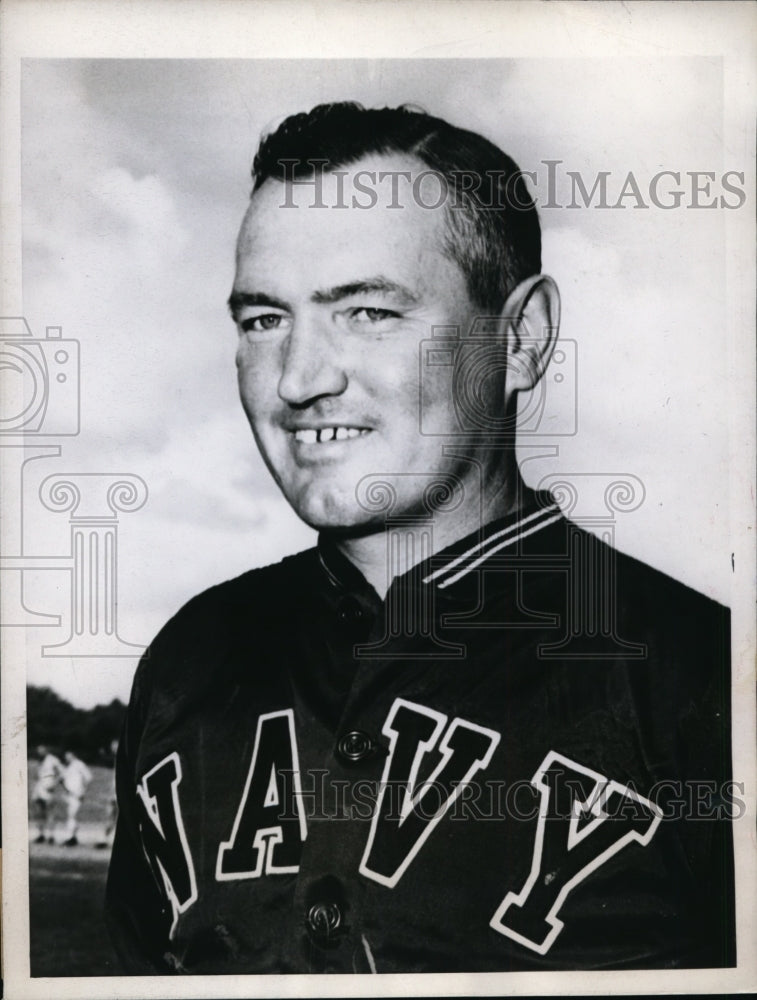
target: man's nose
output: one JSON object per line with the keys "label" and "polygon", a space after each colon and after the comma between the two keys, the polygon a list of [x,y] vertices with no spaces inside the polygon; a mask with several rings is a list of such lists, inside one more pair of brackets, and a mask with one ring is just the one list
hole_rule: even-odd
{"label": "man's nose", "polygon": [[294,406],[300,406],[320,397],[341,394],[346,389],[348,380],[338,346],[328,330],[316,323],[297,319],[288,337],[284,349],[281,375],[278,386],[278,394],[282,400]]}

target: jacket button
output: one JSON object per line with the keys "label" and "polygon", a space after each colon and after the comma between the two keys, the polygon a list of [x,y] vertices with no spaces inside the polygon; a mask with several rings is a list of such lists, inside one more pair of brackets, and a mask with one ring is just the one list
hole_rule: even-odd
{"label": "jacket button", "polygon": [[339,906],[333,902],[319,902],[314,904],[308,909],[306,917],[306,924],[311,937],[320,944],[326,944],[336,936],[342,921],[342,914]]}
{"label": "jacket button", "polygon": [[341,601],[338,608],[338,617],[342,622],[349,623],[355,623],[361,620],[363,616],[362,608],[357,600],[353,596],[348,596]]}
{"label": "jacket button", "polygon": [[358,730],[354,730],[342,735],[338,741],[337,746],[337,753],[340,757],[349,762],[357,762],[371,755],[375,749],[375,745],[369,736],[365,732]]}

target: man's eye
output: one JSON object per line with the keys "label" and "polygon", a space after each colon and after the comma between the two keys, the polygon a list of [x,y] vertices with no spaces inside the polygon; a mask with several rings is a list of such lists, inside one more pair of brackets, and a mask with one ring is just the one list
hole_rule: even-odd
{"label": "man's eye", "polygon": [[376,323],[386,319],[397,318],[398,314],[390,310],[376,307],[359,307],[352,310],[351,314],[351,318],[359,323]]}
{"label": "man's eye", "polygon": [[240,323],[241,329],[245,332],[265,332],[278,328],[284,318],[281,314],[264,314],[246,319]]}

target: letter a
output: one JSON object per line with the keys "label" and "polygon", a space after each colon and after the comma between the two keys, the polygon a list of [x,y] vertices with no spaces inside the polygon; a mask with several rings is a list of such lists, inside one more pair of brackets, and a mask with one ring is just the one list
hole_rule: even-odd
{"label": "letter a", "polygon": [[489,923],[493,929],[543,956],[549,951],[564,925],[557,915],[569,893],[589,875],[622,849],[634,842],[646,847],[663,817],[659,808],[630,789],[551,750],[531,781],[539,790],[541,799],[531,871],[521,892],[509,892]]}
{"label": "letter a", "polygon": [[302,800],[299,767],[294,728],[293,709],[260,715],[258,720],[250,768],[230,838],[219,846],[216,867],[216,880],[223,881],[256,878],[266,874],[296,873],[299,869],[301,847],[307,833]]}

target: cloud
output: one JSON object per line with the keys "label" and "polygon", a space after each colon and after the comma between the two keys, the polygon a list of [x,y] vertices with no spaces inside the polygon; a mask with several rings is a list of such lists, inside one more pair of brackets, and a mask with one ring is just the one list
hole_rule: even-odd
{"label": "cloud", "polygon": [[92,190],[106,208],[125,223],[130,237],[139,243],[162,239],[161,253],[177,254],[187,242],[187,233],[180,221],[173,197],[163,181],[153,174],[138,179],[122,167],[113,167],[100,174],[94,179]]}

